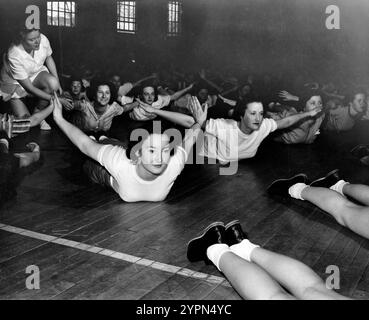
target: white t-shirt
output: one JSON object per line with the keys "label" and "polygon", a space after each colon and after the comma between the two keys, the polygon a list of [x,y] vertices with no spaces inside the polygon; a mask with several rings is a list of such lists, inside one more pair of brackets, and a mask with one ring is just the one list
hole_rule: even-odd
{"label": "white t-shirt", "polygon": [[[138,106],[133,109],[130,113],[130,117],[134,120],[142,121],[151,120],[157,117],[156,116],[156,115],[151,113],[147,113],[144,109]],[[152,103],[152,107],[157,109],[161,109],[162,108],[169,105],[171,100],[170,95],[158,95],[158,99]]]}
{"label": "white t-shirt", "polygon": [[46,58],[52,55],[52,50],[49,41],[45,35],[41,34],[40,48],[34,52],[34,56],[33,57],[28,53],[25,50],[22,44],[11,46],[4,57],[3,66],[0,76],[0,90],[11,95],[16,91],[17,95],[12,97],[18,98],[26,95],[26,91],[19,85],[18,80],[30,79],[32,83],[39,73],[43,71],[48,71],[47,67],[44,65]]}
{"label": "white t-shirt", "polygon": [[140,178],[136,171],[136,166],[126,155],[126,150],[122,147],[110,145],[106,145],[100,149],[97,158],[99,163],[106,168],[111,175],[110,182],[112,187],[125,202],[150,201],[156,202],[164,200],[173,186],[174,182],[183,169],[187,158],[187,152],[181,147],[177,147],[176,153],[170,158],[168,165],[165,171],[153,181],[146,181]]}
{"label": "white t-shirt", "polygon": [[206,125],[204,141],[203,147],[200,153],[201,155],[216,159],[225,162],[254,157],[261,143],[269,134],[277,129],[277,123],[272,119],[264,118],[259,130],[255,130],[250,134],[245,134],[239,129],[237,121],[230,119],[209,119]]}

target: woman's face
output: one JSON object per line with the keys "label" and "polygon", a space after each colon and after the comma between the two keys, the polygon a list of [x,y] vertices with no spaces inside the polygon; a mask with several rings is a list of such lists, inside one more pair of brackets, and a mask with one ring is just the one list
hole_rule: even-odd
{"label": "woman's face", "polygon": [[77,96],[78,95],[80,94],[82,87],[82,85],[80,81],[73,81],[71,85],[71,90],[72,94]]}
{"label": "woman's face", "polygon": [[200,89],[197,96],[200,103],[201,104],[205,103],[208,99],[209,95],[208,94],[208,90],[204,88],[202,89]]}
{"label": "woman's face", "polygon": [[365,95],[363,93],[359,93],[357,94],[356,94],[353,101],[352,100],[352,105],[354,110],[359,113],[364,112],[365,106]]}
{"label": "woman's face", "polygon": [[111,95],[110,89],[108,85],[102,85],[98,86],[96,94],[96,100],[101,106],[105,106],[108,105],[109,101],[110,101]]}
{"label": "woman's face", "polygon": [[139,159],[143,167],[149,172],[154,175],[159,175],[163,173],[167,167],[170,157],[170,138],[165,134],[161,134],[155,133],[148,136],[142,144],[141,150],[140,154]]}
{"label": "woman's face", "polygon": [[305,111],[310,111],[315,109],[316,108],[322,108],[322,100],[320,96],[312,96],[306,103],[305,107]]}
{"label": "woman's face", "polygon": [[41,36],[40,31],[36,30],[34,30],[23,35],[22,38],[22,44],[24,48],[26,51],[30,51],[34,50],[35,51],[39,49],[41,40]]}
{"label": "woman's face", "polygon": [[240,96],[242,97],[246,97],[251,91],[251,89],[249,85],[245,85],[241,88],[240,92]]}
{"label": "woman's face", "polygon": [[253,102],[248,104],[244,115],[241,119],[243,123],[244,127],[248,128],[249,130],[254,131],[259,129],[263,120],[264,110],[263,112],[263,107],[262,103],[258,102]]}
{"label": "woman's face", "polygon": [[154,102],[155,98],[155,91],[153,87],[149,86],[144,88],[143,89],[143,98],[144,102],[150,105]]}

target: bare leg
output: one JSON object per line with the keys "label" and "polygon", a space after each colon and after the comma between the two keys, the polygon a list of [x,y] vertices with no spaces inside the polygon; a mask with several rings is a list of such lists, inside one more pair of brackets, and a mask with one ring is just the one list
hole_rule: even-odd
{"label": "bare leg", "polygon": [[343,188],[343,193],[368,206],[369,206],[369,186],[360,184],[345,184]]}
{"label": "bare leg", "polygon": [[[38,76],[34,79],[33,84],[36,87],[50,94],[51,94],[59,88],[59,84],[58,80],[54,76],[49,73],[45,71],[38,73]],[[36,108],[35,107],[35,112],[43,109],[47,107],[47,106],[51,103],[47,100],[40,99]]]}
{"label": "bare leg", "polygon": [[220,268],[237,292],[245,299],[268,300],[277,299],[275,300],[295,299],[285,291],[276,281],[271,278],[269,274],[255,264],[241,258],[232,252],[226,252],[221,257],[219,263]]}
{"label": "bare leg", "polygon": [[306,265],[295,259],[279,254],[270,251],[259,247],[256,247],[251,254],[251,261],[255,263],[267,272],[277,281],[291,292],[296,298],[309,300],[310,298],[315,300],[319,299],[323,300],[334,299],[349,299],[327,288],[321,278],[310,268]]}
{"label": "bare leg", "polygon": [[31,152],[19,153],[13,155],[19,158],[19,167],[26,167],[39,160],[40,156],[40,148],[36,143],[32,142],[28,144],[27,143],[27,148],[31,150],[29,151]]}
{"label": "bare leg", "polygon": [[29,117],[30,115],[30,113],[26,105],[19,99],[15,98],[10,100],[10,106],[12,114],[16,117],[19,118]]}
{"label": "bare leg", "polygon": [[344,197],[339,193],[326,188],[314,187],[308,187],[302,190],[301,194],[304,199],[309,201],[316,205],[323,210],[330,214],[336,219],[338,223],[348,228],[366,238],[369,238],[369,207],[361,206],[355,204]]}

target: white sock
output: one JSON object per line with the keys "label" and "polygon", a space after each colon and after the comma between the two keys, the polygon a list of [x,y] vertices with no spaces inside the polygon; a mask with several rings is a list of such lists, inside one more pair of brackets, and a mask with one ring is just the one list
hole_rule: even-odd
{"label": "white sock", "polygon": [[304,200],[301,195],[302,191],[303,190],[307,187],[309,187],[306,184],[302,183],[296,183],[289,188],[288,192],[291,197],[297,199]]}
{"label": "white sock", "polygon": [[219,266],[219,262],[221,257],[225,252],[229,252],[230,250],[228,245],[224,244],[216,244],[209,246],[207,249],[207,257],[208,257],[210,261],[212,261],[219,271],[221,271]]}
{"label": "white sock", "polygon": [[344,196],[345,196],[343,192],[343,189],[344,185],[349,184],[349,183],[343,180],[339,180],[338,182],[330,187],[330,189],[339,193]]}
{"label": "white sock", "polygon": [[254,249],[261,246],[251,243],[248,239],[245,239],[240,242],[240,243],[230,246],[230,250],[237,255],[242,258],[250,262],[251,262],[251,254]]}
{"label": "white sock", "polygon": [[0,143],[4,144],[8,150],[9,148],[9,143],[7,139],[2,138],[1,140],[0,138]]}

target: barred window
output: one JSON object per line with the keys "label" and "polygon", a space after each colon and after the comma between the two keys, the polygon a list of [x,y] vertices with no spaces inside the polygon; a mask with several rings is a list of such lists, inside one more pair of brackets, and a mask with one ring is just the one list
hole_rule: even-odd
{"label": "barred window", "polygon": [[182,3],[179,1],[169,1],[168,4],[168,36],[176,36],[180,34],[181,34],[182,12]]}
{"label": "barred window", "polygon": [[47,25],[57,26],[74,27],[75,25],[75,2],[69,1],[54,1],[50,2],[47,2]]}
{"label": "barred window", "polygon": [[117,30],[118,32],[135,34],[133,33],[135,33],[137,29],[136,20],[136,2],[134,1],[118,1],[117,4]]}

